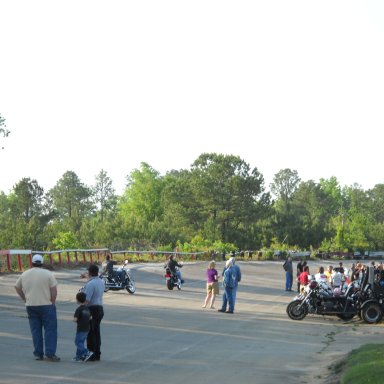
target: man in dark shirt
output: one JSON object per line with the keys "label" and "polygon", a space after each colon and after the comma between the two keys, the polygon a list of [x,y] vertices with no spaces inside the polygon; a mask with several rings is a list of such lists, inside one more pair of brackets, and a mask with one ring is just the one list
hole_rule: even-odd
{"label": "man in dark shirt", "polygon": [[180,268],[182,267],[182,264],[179,263],[175,260],[173,255],[170,255],[167,264],[167,268],[169,268],[172,273],[176,275],[181,282],[183,283],[182,276],[181,278],[181,273],[179,269]]}

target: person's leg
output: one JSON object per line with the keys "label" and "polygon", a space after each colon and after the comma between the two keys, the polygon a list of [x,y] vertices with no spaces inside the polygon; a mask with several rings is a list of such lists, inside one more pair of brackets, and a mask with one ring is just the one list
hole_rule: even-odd
{"label": "person's leg", "polygon": [[56,307],[53,305],[49,305],[45,306],[42,306],[43,314],[44,339],[45,343],[45,355],[48,357],[55,356],[57,347],[57,318]]}
{"label": "person's leg", "polygon": [[207,293],[204,303],[202,307],[205,308],[206,308],[208,302],[211,297],[211,292],[207,292]]}
{"label": "person's leg", "polygon": [[77,358],[81,358],[85,356],[86,355],[88,351],[86,347],[85,348],[85,343],[88,333],[89,332],[77,332],[76,335],[75,339],[76,351],[76,356]]}
{"label": "person's leg", "polygon": [[232,289],[232,293],[233,305],[235,306],[236,299],[237,293],[237,286],[236,286]]}
{"label": "person's leg", "polygon": [[234,312],[234,308],[233,293],[233,288],[226,288],[225,291],[226,291],[227,299],[229,304],[229,308],[227,312],[232,313]]}
{"label": "person's leg", "polygon": [[26,308],[28,316],[29,322],[32,338],[34,349],[33,355],[37,358],[43,358],[44,354],[44,348],[42,328],[43,324],[41,314],[39,310],[40,306],[27,306]]}
{"label": "person's leg", "polygon": [[290,275],[287,271],[286,273],[286,279],[285,290],[288,291],[289,289],[289,275]]}
{"label": "person's leg", "polygon": [[222,298],[222,305],[220,310],[219,308],[219,311],[224,312],[226,311],[227,303],[227,298],[226,293],[224,288],[224,292]]}
{"label": "person's leg", "polygon": [[289,284],[288,282],[289,288],[287,288],[291,291],[292,290],[293,280],[293,276],[290,272],[289,274]]}
{"label": "person's leg", "polygon": [[211,296],[210,307],[211,309],[214,308],[214,304],[216,295],[215,295],[213,292]]}
{"label": "person's leg", "polygon": [[99,360],[101,353],[101,343],[100,324],[102,319],[104,315],[103,306],[91,306],[89,307],[91,314],[92,318],[90,322],[90,330],[88,334],[87,341],[87,348],[93,352],[93,360]]}

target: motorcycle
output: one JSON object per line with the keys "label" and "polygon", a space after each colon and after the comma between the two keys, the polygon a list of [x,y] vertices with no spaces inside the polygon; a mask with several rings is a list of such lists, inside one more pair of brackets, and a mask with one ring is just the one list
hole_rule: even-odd
{"label": "motorcycle", "polygon": [[[164,276],[166,280],[166,285],[169,290],[173,290],[174,287],[177,287],[179,291],[180,289],[181,291],[181,287],[184,282],[184,280],[180,279],[179,278],[175,272],[174,274],[166,264],[164,267],[165,268],[165,272]],[[176,272],[178,269],[178,267],[176,267]]]}
{"label": "motorcycle", "polygon": [[123,290],[125,289],[131,294],[135,293],[136,289],[134,278],[132,276],[128,267],[128,260],[124,260],[124,266],[114,269],[114,275],[112,276],[106,272],[100,273],[99,277],[103,279],[105,287],[103,292],[106,292],[110,290],[114,291]]}
{"label": "motorcycle", "polygon": [[366,274],[361,283],[355,282],[350,283],[343,294],[337,294],[328,288],[324,284],[311,280],[302,294],[294,298],[287,306],[286,311],[289,317],[293,320],[301,320],[305,318],[308,313],[322,315],[327,315],[336,316],[344,320],[351,320],[356,314],[367,323],[371,324],[379,322],[383,315],[383,309],[380,302],[372,295],[371,286],[368,282],[369,269]]}

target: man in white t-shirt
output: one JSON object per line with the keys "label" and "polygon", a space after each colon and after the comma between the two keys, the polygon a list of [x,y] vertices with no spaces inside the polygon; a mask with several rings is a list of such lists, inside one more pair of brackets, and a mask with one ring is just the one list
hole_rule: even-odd
{"label": "man in white t-shirt", "polygon": [[34,348],[34,355],[36,360],[43,360],[45,355],[46,360],[54,362],[60,361],[60,358],[56,356],[57,342],[57,314],[55,305],[57,294],[57,282],[54,276],[49,270],[42,268],[43,264],[43,257],[37,253],[32,259],[32,268],[22,273],[17,280],[15,286],[16,291],[20,297],[25,303],[31,331]]}
{"label": "man in white t-shirt", "polygon": [[342,285],[342,274],[338,271],[334,271],[331,276],[331,284],[333,288],[340,288]]}

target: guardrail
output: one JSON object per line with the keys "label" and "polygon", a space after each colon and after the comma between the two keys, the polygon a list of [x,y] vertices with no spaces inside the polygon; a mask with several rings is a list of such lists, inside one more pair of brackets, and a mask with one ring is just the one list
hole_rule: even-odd
{"label": "guardrail", "polygon": [[82,263],[86,264],[95,262],[100,263],[105,259],[106,254],[111,254],[112,258],[121,255],[130,262],[134,255],[138,260],[141,255],[148,255],[153,260],[157,260],[159,255],[167,257],[172,254],[178,256],[189,256],[193,260],[197,260],[200,255],[205,255],[207,252],[182,252],[160,251],[134,251],[130,250],[114,251],[111,252],[109,249],[104,248],[102,249],[77,249],[48,251],[16,250],[0,250],[0,272],[22,271],[32,266],[32,258],[34,254],[40,254],[44,256],[44,264],[50,266],[56,265],[60,267],[76,265]]}
{"label": "guardrail", "polygon": [[86,263],[99,262],[104,260],[106,253],[110,253],[108,249],[79,249],[75,250],[60,250],[47,252],[27,250],[0,250],[0,272],[21,271],[32,266],[32,258],[34,254],[40,254],[44,256],[45,262],[44,264],[49,266],[58,265],[61,267],[65,265],[68,266],[81,263]]}

